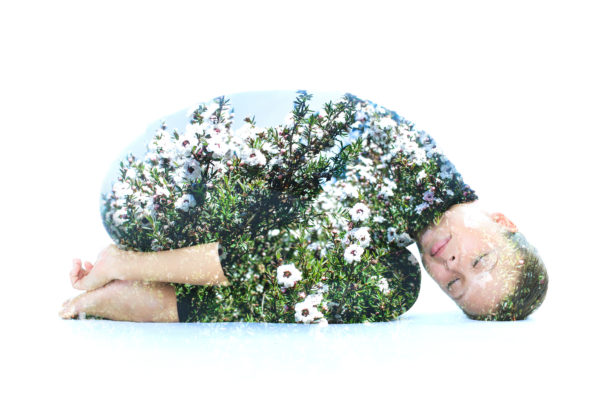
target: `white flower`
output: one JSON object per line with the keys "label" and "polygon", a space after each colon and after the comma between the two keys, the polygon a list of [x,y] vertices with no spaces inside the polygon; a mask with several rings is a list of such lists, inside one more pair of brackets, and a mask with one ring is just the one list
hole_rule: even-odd
{"label": "white flower", "polygon": [[304,301],[296,304],[295,307],[295,321],[305,323],[310,323],[316,320],[316,319],[323,318],[323,314],[314,306],[312,302],[305,300]]}
{"label": "white flower", "polygon": [[212,161],[211,168],[211,172],[214,173],[223,174],[229,168],[223,162],[219,161]]}
{"label": "white flower", "polygon": [[211,117],[213,113],[219,109],[219,104],[216,102],[212,102],[206,105],[207,109],[202,114],[202,116],[205,120]]}
{"label": "white flower", "polygon": [[385,221],[385,218],[381,217],[383,216],[378,215],[373,218],[373,221],[377,223],[381,223]]}
{"label": "white flower", "polygon": [[175,208],[187,212],[191,208],[195,207],[196,206],[196,202],[194,196],[191,194],[186,194],[182,196],[175,202]]}
{"label": "white flower", "polygon": [[260,131],[260,129],[252,126],[253,125],[249,123],[245,123],[243,126],[236,130],[232,137],[235,142],[242,143],[250,139],[255,139]]}
{"label": "white flower", "polygon": [[317,251],[321,249],[320,243],[318,242],[313,242],[307,246],[307,249],[313,251]]}
{"label": "white flower", "polygon": [[349,263],[351,263],[355,261],[359,261],[362,254],[364,253],[364,249],[358,245],[352,244],[345,249],[344,256],[345,260]]}
{"label": "white flower", "polygon": [[279,148],[268,142],[263,142],[261,148],[264,152],[272,154],[277,154],[280,152]]}
{"label": "white flower", "polygon": [[132,195],[133,194],[133,190],[129,183],[127,182],[117,182],[113,185],[113,189],[117,198],[122,198],[128,195]]}
{"label": "white flower", "polygon": [[358,198],[359,195],[358,190],[354,185],[347,183],[342,183],[341,189],[341,193],[340,197],[342,201],[343,200],[351,197]]}
{"label": "white flower", "polygon": [[146,208],[154,210],[152,206],[153,204],[153,197],[142,192],[138,192],[133,195],[133,197],[135,208],[135,212],[138,213],[142,213],[145,209]]}
{"label": "white flower", "polygon": [[225,140],[224,136],[220,135],[214,135],[210,138],[206,139],[208,144],[207,145],[207,151],[212,152],[214,157],[222,157],[226,155],[230,148],[228,144],[224,142]]}
{"label": "white flower", "polygon": [[316,291],[317,294],[327,293],[329,290],[329,285],[321,282],[318,283],[310,289],[312,290],[310,291]]}
{"label": "white flower", "polygon": [[313,127],[312,135],[318,139],[322,139],[323,135],[325,134],[324,130],[318,127]]}
{"label": "white flower", "polygon": [[390,152],[380,157],[380,161],[384,164],[388,163],[394,156],[394,153],[392,152]]}
{"label": "white flower", "polygon": [[161,138],[153,145],[157,149],[157,153],[166,158],[172,158],[174,155],[175,145],[169,136],[165,131]]}
{"label": "white flower", "polygon": [[388,128],[396,126],[397,124],[392,118],[386,117],[384,118],[382,118],[378,123],[381,128]]}
{"label": "white flower", "polygon": [[136,179],[138,174],[136,173],[138,172],[136,168],[129,168],[126,173],[126,176],[124,177],[131,179],[131,180],[135,180]]}
{"label": "white flower", "polygon": [[168,197],[170,196],[170,192],[168,188],[158,185],[155,188],[154,193],[155,191],[155,195]]}
{"label": "white flower", "polygon": [[267,235],[270,237],[278,236],[280,234],[280,230],[278,229],[275,229],[268,231]]}
{"label": "white flower", "polygon": [[382,291],[383,294],[388,294],[390,293],[389,284],[387,279],[383,277],[381,277],[378,282],[377,284],[378,288]]}
{"label": "white flower", "polygon": [[282,165],[284,162],[284,158],[280,156],[277,156],[270,159],[269,163],[270,166],[277,165]]}
{"label": "white flower", "polygon": [[367,116],[367,114],[361,110],[357,110],[355,114],[355,120],[360,121],[366,120]]}
{"label": "white flower", "polygon": [[342,241],[342,244],[345,246],[347,246],[351,244],[352,243],[351,239],[352,235],[352,231],[349,231],[344,237]]}
{"label": "white flower", "polygon": [[411,237],[405,232],[401,233],[403,234],[398,234],[397,229],[398,228],[393,227],[389,227],[387,230],[387,236],[388,242],[395,242],[402,246],[406,246],[412,243],[413,241]]}
{"label": "white flower", "polygon": [[184,136],[190,137],[192,138],[196,138],[196,134],[203,135],[204,133],[204,129],[202,129],[206,126],[203,122],[203,124],[192,123],[188,123],[185,128],[184,132]]}
{"label": "white flower", "polygon": [[152,153],[157,153],[158,151],[158,143],[160,140],[160,138],[166,135],[166,131],[160,128],[155,131],[155,134],[148,145],[147,146],[148,151]]}
{"label": "white flower", "polygon": [[419,184],[421,183],[423,179],[427,177],[425,170],[421,170],[417,176],[416,179],[416,183]]}
{"label": "white flower", "polygon": [[173,177],[175,178],[186,179],[190,181],[193,181],[197,179],[201,176],[201,166],[199,162],[194,159],[186,159],[183,164],[176,172],[177,177]]}
{"label": "white flower", "polygon": [[257,149],[247,147],[242,150],[240,155],[240,159],[250,166],[257,166],[257,165],[261,166],[266,164],[266,159],[264,155]]}
{"label": "white flower", "polygon": [[345,118],[345,113],[342,112],[336,117],[334,121],[340,123],[345,123],[346,119]]}
{"label": "white flower", "polygon": [[145,162],[150,164],[157,163],[159,158],[157,154],[152,152],[147,152],[144,159]]}
{"label": "white flower", "polygon": [[322,294],[318,293],[317,294],[313,294],[309,295],[305,298],[304,302],[306,302],[313,305],[314,306],[318,306],[322,302],[323,298]]}
{"label": "white flower", "polygon": [[313,242],[307,246],[307,249],[313,251],[319,251],[319,255],[321,258],[326,256],[327,252],[327,248],[331,248],[334,245],[330,242]]}
{"label": "white flower", "polygon": [[[367,166],[357,166],[355,168],[360,178],[362,178],[371,183],[375,183],[377,180],[372,172],[374,171],[373,167]],[[357,197],[359,196],[354,196]]]}
{"label": "white flower", "polygon": [[427,144],[423,146],[424,151],[426,152],[426,156],[431,159],[434,155],[439,153],[439,151],[436,147],[435,144]]}
{"label": "white flower", "polygon": [[138,206],[137,210],[136,208],[136,214],[137,212],[136,218],[146,224],[150,223],[149,219],[155,219],[156,217],[156,210],[154,209],[154,205],[150,203],[145,206],[147,207],[142,208]]}
{"label": "white flower", "polygon": [[420,165],[427,161],[427,158],[425,150],[421,148],[416,148],[413,154],[413,160],[414,160],[416,164]]}
{"label": "white flower", "polygon": [[185,135],[180,135],[175,146],[175,151],[181,156],[187,157],[187,156],[191,155],[192,148],[198,144],[197,138],[193,135],[187,134],[183,134]]}
{"label": "white flower", "polygon": [[351,219],[356,222],[357,221],[363,221],[368,219],[370,215],[370,209],[363,203],[356,203],[350,210]]}
{"label": "white flower", "polygon": [[287,288],[293,287],[298,280],[302,279],[302,273],[297,269],[293,263],[289,264],[280,265],[277,269],[277,277],[278,283],[282,285]]}
{"label": "white flower", "polygon": [[413,241],[413,240],[409,235],[408,233],[404,232],[401,235],[397,236],[397,238],[396,239],[401,246],[405,246],[410,245]]}
{"label": "white flower", "polygon": [[383,186],[378,195],[380,195],[387,199],[387,198],[394,195],[394,193],[393,189],[389,186]]}
{"label": "white flower", "polygon": [[112,217],[112,219],[116,226],[119,226],[123,224],[123,223],[127,221],[127,215],[125,210],[118,210],[116,211],[115,211]]}
{"label": "white flower", "polygon": [[429,207],[429,204],[427,203],[421,203],[415,207],[415,211],[420,215],[422,212],[424,210]]}
{"label": "white flower", "polygon": [[290,229],[289,232],[290,236],[294,238],[295,239],[300,239],[301,237],[301,233],[299,229]]}
{"label": "white flower", "polygon": [[454,174],[456,171],[453,165],[449,162],[445,162],[441,167],[441,169],[440,178],[446,180],[452,179]]}
{"label": "white flower", "polygon": [[111,200],[110,203],[111,207],[116,208],[121,208],[126,207],[127,203],[127,200],[124,198],[116,198],[118,199]]}
{"label": "white flower", "polygon": [[388,242],[393,242],[397,240],[397,228],[393,227],[389,227],[387,230],[387,238]]}
{"label": "white flower", "polygon": [[352,236],[359,241],[359,245],[363,247],[367,247],[370,243],[371,239],[369,232],[369,228],[367,227],[359,227],[361,228],[356,228],[351,231]]}

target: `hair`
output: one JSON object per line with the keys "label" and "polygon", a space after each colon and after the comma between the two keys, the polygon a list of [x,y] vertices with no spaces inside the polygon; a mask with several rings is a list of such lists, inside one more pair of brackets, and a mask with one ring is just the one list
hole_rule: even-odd
{"label": "hair", "polygon": [[526,239],[520,232],[513,232],[506,230],[504,236],[508,239],[523,262],[520,265],[520,272],[514,290],[502,300],[492,312],[486,314],[474,315],[462,310],[469,318],[476,320],[491,321],[512,321],[524,319],[539,307],[545,298],[548,287],[548,275],[544,264],[537,251]]}

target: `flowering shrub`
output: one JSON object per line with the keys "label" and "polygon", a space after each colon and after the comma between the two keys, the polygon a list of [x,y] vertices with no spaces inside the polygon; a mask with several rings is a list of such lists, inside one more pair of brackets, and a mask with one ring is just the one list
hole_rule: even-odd
{"label": "flowering shrub", "polygon": [[347,94],[338,103],[328,103],[318,112],[309,109],[310,95],[299,91],[293,109],[281,126],[258,128],[250,115],[240,129],[233,132],[231,107],[224,97],[200,106],[183,132],[169,132],[165,126],[158,130],[142,161],[130,156],[121,165],[121,174],[112,191],[104,196],[103,219],[108,232],[122,248],[144,251],[156,251],[220,241],[224,251],[221,264],[232,285],[203,287],[175,284],[177,295],[194,298],[192,321],[253,321],[319,323],[387,321],[405,312],[416,301],[420,280],[419,264],[406,248],[416,233],[454,204],[476,198],[427,134],[413,130],[413,125],[384,108]]}

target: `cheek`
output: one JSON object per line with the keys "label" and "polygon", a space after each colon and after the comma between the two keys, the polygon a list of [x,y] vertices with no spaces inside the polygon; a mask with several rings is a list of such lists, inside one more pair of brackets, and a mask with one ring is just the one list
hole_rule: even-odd
{"label": "cheek", "polygon": [[486,288],[493,279],[490,273],[486,271],[479,274],[474,277],[473,282],[477,286],[482,288]]}
{"label": "cheek", "polygon": [[424,250],[427,246],[431,240],[434,230],[434,229],[429,228],[431,229],[426,230],[424,234],[421,237],[419,243],[420,241],[421,250]]}
{"label": "cheek", "polygon": [[440,282],[444,280],[446,274],[443,269],[434,265],[432,266],[427,268],[427,271],[432,278],[436,283],[440,284]]}

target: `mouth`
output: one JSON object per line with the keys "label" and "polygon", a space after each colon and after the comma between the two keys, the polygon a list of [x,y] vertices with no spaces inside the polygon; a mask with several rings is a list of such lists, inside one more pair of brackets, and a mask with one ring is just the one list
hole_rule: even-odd
{"label": "mouth", "polygon": [[430,254],[433,258],[434,257],[444,249],[447,244],[451,239],[450,235],[448,238],[440,240],[431,248]]}

